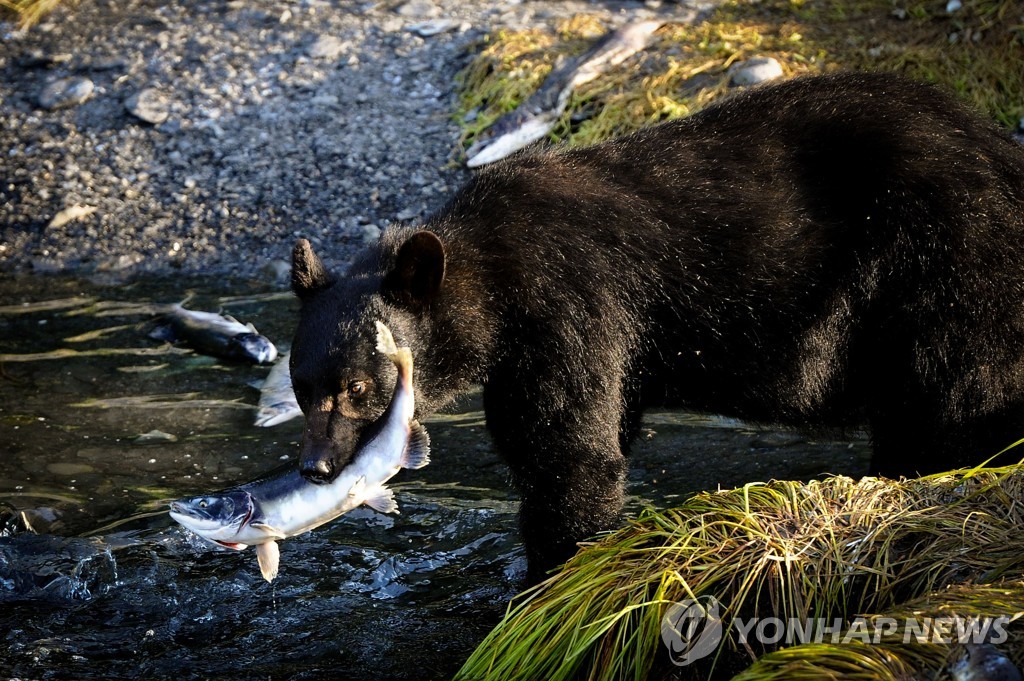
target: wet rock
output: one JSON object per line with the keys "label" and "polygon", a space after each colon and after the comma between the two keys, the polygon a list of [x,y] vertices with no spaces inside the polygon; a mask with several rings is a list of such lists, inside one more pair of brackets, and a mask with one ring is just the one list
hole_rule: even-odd
{"label": "wet rock", "polygon": [[177,442],[178,439],[175,435],[158,430],[153,430],[140,435],[133,440],[133,444],[160,444]]}
{"label": "wet rock", "polygon": [[82,77],[72,77],[58,80],[47,85],[43,88],[38,97],[38,102],[41,107],[51,110],[79,105],[89,99],[94,90],[94,84],[90,79]]}
{"label": "wet rock", "polygon": [[26,530],[22,521],[21,512],[6,502],[0,502],[0,538],[9,537]]}
{"label": "wet rock", "polygon": [[61,514],[58,510],[47,507],[38,507],[40,508],[27,509],[20,512],[20,517],[21,523],[26,530],[38,534],[51,534],[63,524],[61,521]]}
{"label": "wet rock", "polygon": [[140,120],[153,125],[157,125],[166,121],[169,115],[169,100],[167,96],[155,88],[145,88],[126,99],[124,104],[127,111]]}
{"label": "wet rock", "polygon": [[734,66],[730,83],[735,86],[748,86],[783,77],[783,70],[781,65],[776,59],[769,57],[749,59]]}
{"label": "wet rock", "polygon": [[945,10],[948,14],[952,14],[958,11],[962,8],[962,4],[961,0],[949,0],[946,5]]}
{"label": "wet rock", "polygon": [[80,475],[93,472],[95,470],[92,465],[78,463],[62,462],[55,462],[47,465],[46,470],[52,474],[62,476],[71,476]]}
{"label": "wet rock", "polygon": [[332,60],[338,58],[347,49],[348,45],[336,37],[331,35],[321,35],[316,41],[307,48],[306,52],[311,58]]}
{"label": "wet rock", "polygon": [[97,56],[83,64],[83,68],[95,72],[99,72],[126,68],[129,64],[124,58],[116,55],[111,55],[107,56]]}

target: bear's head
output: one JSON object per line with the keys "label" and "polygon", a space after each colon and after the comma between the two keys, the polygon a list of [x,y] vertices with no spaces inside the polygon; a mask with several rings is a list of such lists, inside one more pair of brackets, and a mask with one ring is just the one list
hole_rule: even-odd
{"label": "bear's head", "polygon": [[364,430],[383,414],[391,400],[398,371],[388,359],[376,351],[376,321],[380,321],[389,327],[398,345],[411,347],[414,359],[414,385],[418,408],[431,401],[430,382],[419,362],[429,329],[431,303],[436,300],[445,276],[445,248],[437,234],[424,230],[413,232],[398,230],[384,235],[379,246],[372,249],[342,277],[329,273],[306,239],[298,240],[293,252],[292,287],[301,302],[301,312],[290,355],[292,383],[299,404],[306,418],[299,467],[305,478],[318,482],[329,482],[351,461]]}

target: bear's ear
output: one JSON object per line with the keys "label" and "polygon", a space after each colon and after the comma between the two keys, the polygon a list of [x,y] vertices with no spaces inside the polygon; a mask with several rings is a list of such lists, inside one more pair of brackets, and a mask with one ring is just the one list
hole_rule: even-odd
{"label": "bear's ear", "polygon": [[296,242],[293,250],[291,282],[293,291],[300,299],[304,300],[327,288],[332,282],[331,278],[319,257],[314,253],[308,240],[302,238]]}
{"label": "bear's ear", "polygon": [[446,266],[446,257],[443,243],[437,235],[429,231],[422,230],[413,234],[399,248],[393,268],[385,276],[383,284],[383,292],[398,303],[414,307],[420,307],[430,303],[438,294],[444,278]]}

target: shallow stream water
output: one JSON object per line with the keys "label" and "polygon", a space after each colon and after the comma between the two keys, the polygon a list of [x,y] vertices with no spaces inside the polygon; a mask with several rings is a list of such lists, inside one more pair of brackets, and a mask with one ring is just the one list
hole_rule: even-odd
{"label": "shallow stream water", "polygon": [[[507,483],[507,471],[490,446],[477,395],[426,421],[432,440],[432,464],[420,471],[404,471],[393,481],[401,513],[392,517],[362,507],[310,533],[282,542],[281,573],[272,585],[261,578],[254,553],[215,548],[176,525],[166,514],[168,500],[244,482],[297,456],[301,419],[270,428],[252,426],[259,385],[269,368],[227,363],[147,339],[140,328],[163,304],[187,300],[187,308],[231,313],[287,349],[298,305],[288,293],[247,281],[168,279],[113,286],[70,279],[36,277],[0,280],[0,677],[34,679],[147,678],[335,678],[448,679],[501,615],[521,584],[526,562],[516,531],[517,498]],[[828,472],[859,475],[867,468],[866,442],[813,442],[791,433],[757,430],[729,419],[656,411],[645,416],[645,430],[631,457],[629,512],[677,503],[693,492],[777,477],[809,478]]]}

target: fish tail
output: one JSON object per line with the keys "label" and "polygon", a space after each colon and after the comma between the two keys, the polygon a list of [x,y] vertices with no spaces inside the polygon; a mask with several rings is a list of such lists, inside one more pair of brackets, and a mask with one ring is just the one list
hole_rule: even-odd
{"label": "fish tail", "polygon": [[412,365],[413,361],[411,351],[409,347],[398,347],[389,328],[381,322],[375,322],[377,331],[377,350],[390,359],[398,368],[400,373],[411,378],[412,374]]}

